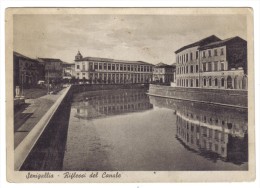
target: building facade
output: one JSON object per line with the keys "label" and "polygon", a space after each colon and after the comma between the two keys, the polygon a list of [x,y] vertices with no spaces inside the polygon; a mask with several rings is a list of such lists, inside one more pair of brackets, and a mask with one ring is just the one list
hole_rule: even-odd
{"label": "building facade", "polygon": [[43,75],[42,73],[43,69],[43,68],[39,63],[37,60],[27,57],[19,53],[15,52],[13,52],[13,64],[14,72],[13,70],[14,78],[14,86],[20,86],[20,88],[30,88],[37,85],[37,82],[42,79]]}
{"label": "building facade", "polygon": [[62,76],[63,79],[66,79],[71,80],[74,76],[75,78],[75,63],[67,63],[63,62],[62,67],[63,67]]}
{"label": "building facade", "polygon": [[176,57],[176,82],[178,87],[199,87],[199,82],[200,58],[199,53],[200,55],[199,48],[200,46],[211,43],[211,42],[220,41],[220,39],[213,35],[208,37],[194,43],[185,46],[175,51]]}
{"label": "building facade", "polygon": [[62,66],[63,62],[59,59],[47,58],[38,58],[39,63],[44,66],[44,71],[45,73],[44,78],[46,82],[55,83],[61,82],[63,73],[63,68]]}
{"label": "building facade", "polygon": [[201,87],[211,88],[232,89],[247,89],[247,42],[239,37],[235,37],[216,42],[200,47],[201,65],[201,74],[200,79]]}
{"label": "building facade", "polygon": [[220,39],[213,35],[199,41],[183,47],[175,52],[176,54],[176,69],[177,87],[197,87],[217,89],[247,89],[247,42],[239,37],[235,37],[224,40],[220,40]]}
{"label": "building facade", "polygon": [[152,79],[152,71],[154,65],[141,61],[127,61],[117,60],[105,58],[87,57],[83,57],[79,51],[75,57],[75,78],[85,81],[84,80],[90,83],[120,84],[125,83],[150,83]]}
{"label": "building facade", "polygon": [[174,82],[175,78],[175,65],[169,65],[162,63],[158,63],[160,64],[155,65],[153,69],[153,82],[160,83],[168,83],[168,84],[172,82]]}

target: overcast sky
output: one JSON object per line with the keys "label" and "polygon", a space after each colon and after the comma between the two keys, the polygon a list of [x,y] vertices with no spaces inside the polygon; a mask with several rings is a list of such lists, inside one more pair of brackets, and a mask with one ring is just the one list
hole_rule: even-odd
{"label": "overcast sky", "polygon": [[79,49],[83,56],[101,57],[118,59],[123,60],[138,60],[156,64],[160,62],[171,64],[175,62],[175,51],[183,46],[196,41],[213,34],[222,39],[237,36],[247,40],[246,27],[246,17],[241,15],[212,15],[208,16],[168,15],[14,15],[14,50],[32,58],[40,57],[53,58],[58,58],[66,62],[72,63]]}

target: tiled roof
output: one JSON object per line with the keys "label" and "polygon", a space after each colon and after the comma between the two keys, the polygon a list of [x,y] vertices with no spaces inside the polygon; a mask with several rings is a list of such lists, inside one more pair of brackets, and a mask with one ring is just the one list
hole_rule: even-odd
{"label": "tiled roof", "polygon": [[61,62],[61,63],[63,62],[59,59],[51,58],[37,58],[43,61],[44,62]]}
{"label": "tiled roof", "polygon": [[174,52],[177,53],[178,53],[186,49],[191,48],[196,46],[200,46],[213,42],[222,40],[220,39],[214,35],[212,35],[210,36],[205,38],[198,41],[182,47],[182,48],[179,49]]}
{"label": "tiled roof", "polygon": [[210,43],[200,47],[200,48],[198,49],[203,50],[216,47],[222,46],[230,42],[235,41],[239,41],[246,42],[245,40],[237,36],[236,36],[234,37],[233,37],[223,40],[215,42]]}
{"label": "tiled roof", "polygon": [[19,53],[14,51],[13,54],[14,56],[25,59],[35,62],[39,62],[35,59],[33,59],[23,55]]}

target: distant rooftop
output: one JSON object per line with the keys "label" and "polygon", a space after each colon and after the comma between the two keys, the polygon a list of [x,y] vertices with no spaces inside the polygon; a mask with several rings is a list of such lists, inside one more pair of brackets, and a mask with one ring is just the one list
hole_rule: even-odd
{"label": "distant rooftop", "polygon": [[170,68],[171,66],[171,68],[176,66],[174,65],[169,65],[161,62],[157,64],[156,63],[155,68]]}
{"label": "distant rooftop", "polygon": [[61,62],[61,63],[63,62],[59,59],[51,58],[37,58],[45,62]]}
{"label": "distant rooftop", "polygon": [[135,63],[141,64],[154,65],[143,61],[133,61],[121,60],[117,60],[108,58],[92,57],[85,57],[83,58],[77,60],[77,59],[74,61],[92,61],[105,62],[118,63],[122,63],[137,64]]}
{"label": "distant rooftop", "polygon": [[174,52],[177,53],[178,53],[186,49],[191,48],[197,46],[202,46],[206,44],[222,40],[214,35],[211,35],[211,36],[204,38],[198,41],[182,47],[182,48],[179,49]]}

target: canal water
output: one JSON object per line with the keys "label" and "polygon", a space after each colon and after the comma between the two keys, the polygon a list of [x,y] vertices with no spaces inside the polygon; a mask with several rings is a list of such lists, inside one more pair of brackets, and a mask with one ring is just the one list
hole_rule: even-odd
{"label": "canal water", "polygon": [[125,90],[101,91],[92,91],[75,94],[71,106],[62,170],[85,171],[163,171],[206,170],[248,170],[247,110],[185,101],[149,96],[145,93],[148,91],[141,89],[127,89]]}

